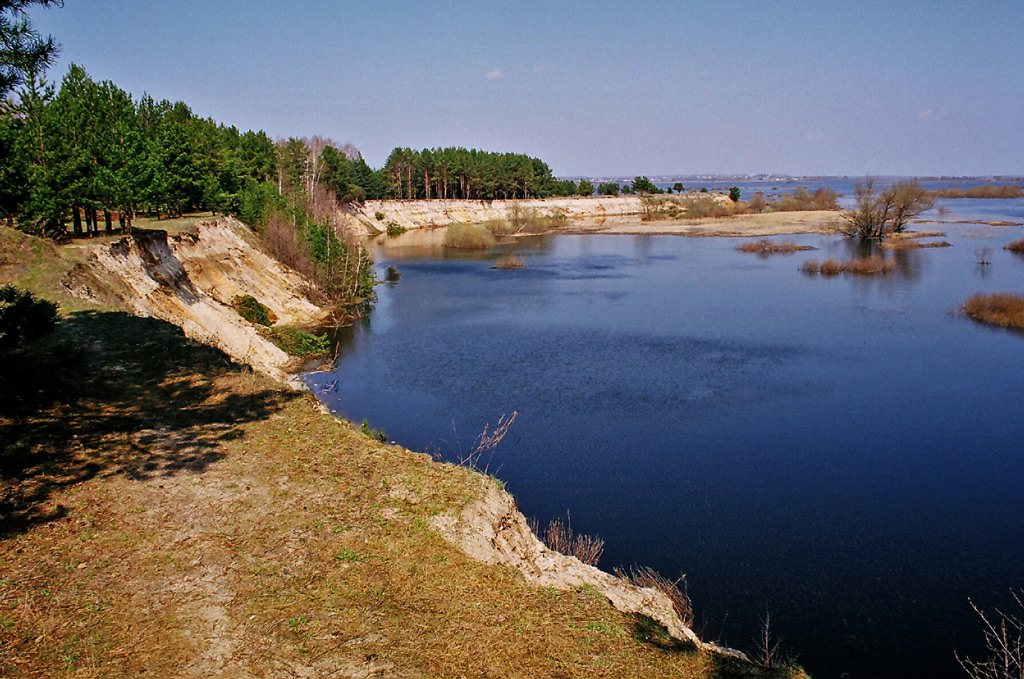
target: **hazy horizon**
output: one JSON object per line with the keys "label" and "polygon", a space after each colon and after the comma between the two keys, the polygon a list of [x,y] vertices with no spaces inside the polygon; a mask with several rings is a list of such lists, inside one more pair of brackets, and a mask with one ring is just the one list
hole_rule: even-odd
{"label": "hazy horizon", "polygon": [[262,129],[273,137],[320,135],[355,145],[373,167],[380,167],[394,146],[421,148],[454,146],[526,153],[546,160],[557,176],[665,176],[774,174],[800,176],[1010,176],[1024,174],[1024,47],[1019,38],[1024,21],[1024,2],[1000,0],[979,4],[868,1],[837,5],[798,0],[777,4],[643,1],[630,4],[595,2],[582,6],[559,3],[438,2],[320,3],[304,0],[283,4],[255,1],[140,3],[127,0],[67,0],[65,8],[32,9],[35,26],[63,44],[62,56],[47,77],[58,82],[72,62],[82,65],[95,80],[111,80],[134,95],[185,101],[199,115],[244,129]]}

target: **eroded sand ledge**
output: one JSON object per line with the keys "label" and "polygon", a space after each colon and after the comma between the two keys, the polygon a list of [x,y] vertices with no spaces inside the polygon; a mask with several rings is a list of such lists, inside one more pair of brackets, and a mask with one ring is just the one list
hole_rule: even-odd
{"label": "eroded sand ledge", "polygon": [[[480,223],[490,220],[506,218],[512,204],[547,215],[563,215],[565,224],[554,231],[560,233],[587,233],[746,237],[816,233],[835,233],[842,222],[839,211],[780,212],[697,219],[669,219],[643,220],[644,208],[643,199],[638,196],[592,196],[509,201],[429,200],[397,200],[367,201],[363,204],[348,206],[346,215],[350,226],[368,235],[377,234],[393,224],[408,230],[441,228],[456,223]],[[718,193],[698,194],[724,204],[730,204],[729,197]]]}

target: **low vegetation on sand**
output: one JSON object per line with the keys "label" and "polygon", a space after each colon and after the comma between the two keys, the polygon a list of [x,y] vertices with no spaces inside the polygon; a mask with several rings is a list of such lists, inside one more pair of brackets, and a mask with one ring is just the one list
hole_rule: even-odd
{"label": "low vegetation on sand", "polygon": [[1007,245],[1004,249],[1019,253],[1024,253],[1024,238],[1014,242]]}
{"label": "low vegetation on sand", "polygon": [[235,297],[231,301],[231,305],[243,319],[250,323],[263,326],[270,326],[277,322],[277,317],[275,313],[251,295],[240,295]]}
{"label": "low vegetation on sand", "polygon": [[893,272],[897,266],[894,261],[876,255],[870,257],[854,259],[843,262],[833,259],[828,259],[821,262],[811,259],[804,262],[801,266],[801,271],[810,275],[819,274],[826,277],[833,277],[842,273],[860,276],[885,275]]}
{"label": "low vegetation on sand", "polygon": [[330,344],[327,334],[317,335],[293,326],[278,326],[276,327],[259,327],[260,334],[268,339],[290,356],[305,358],[321,355],[328,351]]}
{"label": "low vegetation on sand", "polygon": [[1024,187],[1017,185],[991,185],[987,184],[966,188],[966,189],[955,186],[951,188],[937,189],[931,192],[934,197],[939,198],[957,199],[962,198],[1007,199],[1024,197]]}
{"label": "low vegetation on sand", "polygon": [[792,241],[774,241],[768,238],[764,238],[757,241],[746,242],[736,247],[738,251],[749,253],[756,253],[760,255],[783,254],[789,254],[800,251],[809,251],[818,249],[812,246],[800,245]]}
{"label": "low vegetation on sand", "polygon": [[697,193],[678,196],[646,195],[641,197],[642,207],[641,220],[650,221],[673,219],[700,219],[725,217],[741,213],[745,210],[744,204],[731,201],[725,202],[719,200],[711,194],[701,194]]}
{"label": "low vegetation on sand", "polygon": [[488,249],[494,247],[496,240],[493,234],[482,225],[457,223],[447,227],[444,243],[446,247],[458,249]]}
{"label": "low vegetation on sand", "polygon": [[992,294],[977,294],[968,299],[963,308],[964,314],[976,321],[1002,327],[1024,330],[1024,296],[1011,293],[996,293]]}
{"label": "low vegetation on sand", "polygon": [[832,188],[824,187],[816,189],[813,193],[808,191],[805,187],[797,187],[791,192],[777,197],[773,196],[765,197],[763,192],[758,191],[747,201],[749,210],[753,212],[783,212],[802,211],[839,210],[838,195]]}

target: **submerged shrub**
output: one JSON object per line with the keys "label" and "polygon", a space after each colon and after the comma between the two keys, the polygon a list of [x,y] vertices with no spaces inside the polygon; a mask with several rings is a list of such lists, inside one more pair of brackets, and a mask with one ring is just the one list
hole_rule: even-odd
{"label": "submerged shrub", "polygon": [[995,293],[993,294],[977,294],[970,298],[963,306],[963,312],[970,318],[976,321],[1007,328],[1024,329],[1024,296],[1011,293]]}
{"label": "submerged shrub", "polygon": [[499,269],[518,269],[525,268],[525,260],[521,255],[513,254],[505,254],[496,259],[494,268]]}
{"label": "submerged shrub", "polygon": [[493,234],[484,226],[477,224],[469,224],[457,223],[449,226],[445,236],[445,246],[460,249],[490,249],[497,243]]}
{"label": "submerged shrub", "polygon": [[231,301],[231,306],[237,311],[240,316],[248,322],[264,326],[271,326],[278,320],[275,313],[251,295],[235,296]]}

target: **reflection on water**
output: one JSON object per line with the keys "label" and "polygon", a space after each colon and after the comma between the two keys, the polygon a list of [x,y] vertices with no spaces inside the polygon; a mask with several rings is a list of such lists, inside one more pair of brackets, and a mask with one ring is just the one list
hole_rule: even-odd
{"label": "reflection on water", "polygon": [[[491,462],[527,515],[546,520],[571,512],[575,529],[606,539],[605,569],[642,562],[673,578],[685,572],[704,636],[749,649],[766,608],[788,647],[815,677],[960,677],[952,651],[978,653],[980,630],[967,598],[986,608],[1006,604],[1009,588],[1024,585],[1024,421],[1023,340],[1017,335],[976,325],[950,312],[973,293],[1024,289],[1024,259],[1001,248],[1024,234],[1024,228],[1002,228],[992,239],[991,263],[978,270],[975,239],[962,228],[949,230],[950,248],[876,252],[853,241],[819,236],[787,237],[820,250],[764,259],[737,252],[735,239],[613,236],[552,236],[500,246],[524,256],[526,269],[494,270],[495,252],[453,257],[417,246],[376,248],[378,267],[397,266],[402,280],[382,288],[373,317],[340,334],[342,359],[334,373],[309,375],[310,387],[335,411],[385,430],[411,449],[457,450],[503,413],[519,412],[518,420]],[[894,260],[897,272],[884,277],[805,277],[798,270],[805,258],[848,260],[873,253]]]}

